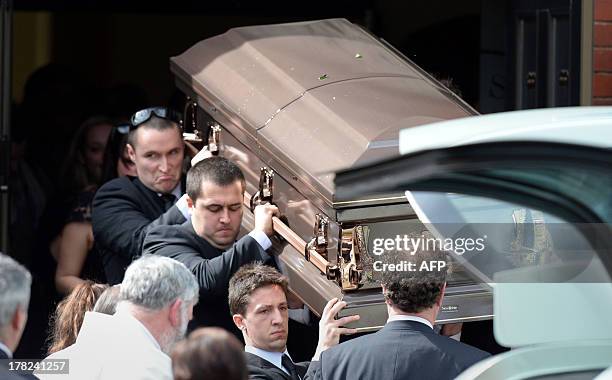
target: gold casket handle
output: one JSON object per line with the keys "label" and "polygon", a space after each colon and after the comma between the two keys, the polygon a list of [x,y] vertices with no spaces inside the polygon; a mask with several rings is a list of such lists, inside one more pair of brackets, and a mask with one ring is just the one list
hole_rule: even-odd
{"label": "gold casket handle", "polygon": [[[303,239],[292,230],[282,220],[277,217],[272,218],[274,231],[284,239],[289,244],[304,256],[309,261],[322,272],[320,273],[326,274],[331,264],[319,254],[315,252],[310,253],[309,257],[306,257],[305,253],[307,244]],[[253,204],[251,195],[245,192],[244,201],[244,205],[248,207],[252,210],[251,205]]]}

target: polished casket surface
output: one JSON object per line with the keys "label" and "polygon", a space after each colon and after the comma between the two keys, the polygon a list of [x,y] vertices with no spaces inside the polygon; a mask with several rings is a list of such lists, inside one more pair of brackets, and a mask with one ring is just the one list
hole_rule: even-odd
{"label": "polished casket surface", "polygon": [[[181,55],[171,58],[171,69],[176,77],[177,86],[197,103],[199,111],[222,126],[220,154],[236,161],[245,173],[249,197],[259,190],[260,166],[274,170],[274,201],[287,218],[289,226],[306,244],[315,236],[316,214],[329,218],[325,257],[331,265],[348,268],[349,253],[342,251],[342,232],[359,226],[360,238],[407,229],[418,231],[424,229],[402,194],[377,195],[361,199],[335,199],[333,182],[334,172],[398,155],[398,130],[437,121],[468,116],[476,113],[471,107],[391,47],[362,28],[342,18],[286,24],[242,27],[199,42]],[[337,278],[332,281],[294,245],[279,245],[280,258],[290,278],[292,289],[319,315],[327,299],[338,296],[350,301],[347,310],[362,313],[361,328],[370,329],[384,324],[386,311],[378,285],[368,266],[368,241],[363,241],[357,267],[364,272],[351,290]],[[440,316],[444,321],[490,318],[490,296],[477,286],[463,279],[457,282],[457,301],[447,308],[450,314]],[[243,226],[248,229],[253,220],[246,214]],[[197,128],[205,132],[208,126],[200,124]],[[449,288],[449,300],[454,292]]]}

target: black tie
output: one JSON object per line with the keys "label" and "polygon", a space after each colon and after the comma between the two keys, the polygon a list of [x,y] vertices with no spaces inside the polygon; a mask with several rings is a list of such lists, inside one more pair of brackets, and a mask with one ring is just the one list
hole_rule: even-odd
{"label": "black tie", "polygon": [[171,208],[174,204],[176,200],[176,197],[172,194],[162,194],[161,197],[164,202],[164,207],[165,211],[166,211]]}
{"label": "black tie", "polygon": [[296,380],[300,380],[300,378],[297,372],[295,365],[291,359],[287,354],[283,354],[281,362],[283,367],[288,371],[291,378],[291,379]]}

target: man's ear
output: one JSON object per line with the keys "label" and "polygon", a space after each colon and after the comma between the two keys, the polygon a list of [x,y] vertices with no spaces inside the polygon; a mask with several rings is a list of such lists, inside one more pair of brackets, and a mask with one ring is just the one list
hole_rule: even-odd
{"label": "man's ear", "polygon": [[195,202],[187,195],[185,199],[187,204],[188,208],[193,209],[195,205]]}
{"label": "man's ear", "polygon": [[182,300],[178,299],[177,298],[169,307],[169,319],[172,326],[177,327],[175,326],[180,326],[181,322],[181,312]]}
{"label": "man's ear", "polygon": [[385,297],[386,292],[386,288],[384,284],[381,283],[381,287],[384,300],[386,304],[391,306],[392,304],[390,300]]}
{"label": "man's ear", "polygon": [[27,311],[22,308],[23,307],[19,305],[16,309],[12,318],[11,323],[11,327],[16,331],[17,331],[21,332],[25,327],[25,325],[27,321]]}
{"label": "man's ear", "polygon": [[246,330],[245,318],[240,314],[234,314],[232,317],[233,321],[237,328],[241,330],[242,331]]}
{"label": "man's ear", "polygon": [[446,282],[445,282],[442,287],[440,294],[437,300],[436,299],[436,304],[439,308],[440,307],[442,306],[442,302],[444,297],[446,286],[447,285]]}
{"label": "man's ear", "polygon": [[132,162],[136,162],[136,156],[134,147],[130,144],[128,144],[130,143],[126,144],[126,149],[129,157]]}

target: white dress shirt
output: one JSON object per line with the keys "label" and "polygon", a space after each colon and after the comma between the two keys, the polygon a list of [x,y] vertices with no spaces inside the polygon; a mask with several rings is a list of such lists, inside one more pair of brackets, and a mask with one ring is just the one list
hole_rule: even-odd
{"label": "white dress shirt", "polygon": [[[177,200],[175,204],[186,220],[189,220],[190,218],[189,208],[186,201],[187,195],[186,193],[184,194],[181,193],[181,185],[180,183],[172,190],[171,194],[174,195]],[[161,197],[164,194],[160,193],[156,194]]]}
{"label": "white dress shirt", "polygon": [[4,343],[0,342],[0,350],[6,353],[6,354],[9,359],[13,356],[11,351]]}
{"label": "white dress shirt", "polygon": [[271,247],[272,243],[268,236],[262,231],[258,230],[252,230],[248,235],[255,239],[260,246],[265,250],[269,249]]}
{"label": "white dress shirt", "polygon": [[427,320],[423,318],[417,316],[405,315],[392,315],[394,316],[389,316],[387,323],[395,321],[415,321],[424,324],[433,329],[433,325]]}
{"label": "white dress shirt", "polygon": [[245,346],[245,351],[257,356],[273,364],[277,367],[282,370],[289,375],[289,371],[282,366],[282,356],[285,354],[293,360],[286,349],[284,352],[272,352],[264,350],[248,345]]}

